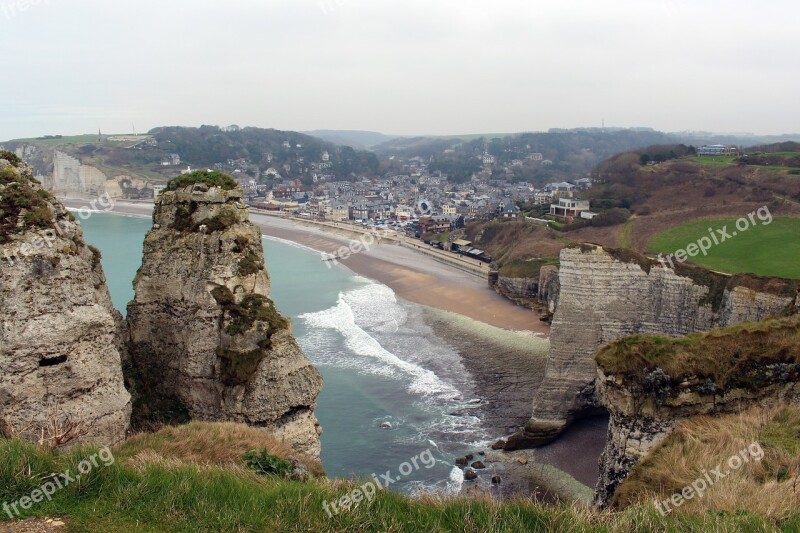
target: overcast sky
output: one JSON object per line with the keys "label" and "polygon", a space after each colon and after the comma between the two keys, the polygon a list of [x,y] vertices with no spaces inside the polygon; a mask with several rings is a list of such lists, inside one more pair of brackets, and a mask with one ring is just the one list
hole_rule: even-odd
{"label": "overcast sky", "polygon": [[119,133],[165,125],[235,124],[292,130],[329,129],[366,129],[392,134],[440,134],[535,131],[556,127],[606,126],[649,126],[663,131],[700,130],[774,134],[800,131],[800,3],[788,0],[610,0],[137,0],[0,0],[0,139],[52,134]]}

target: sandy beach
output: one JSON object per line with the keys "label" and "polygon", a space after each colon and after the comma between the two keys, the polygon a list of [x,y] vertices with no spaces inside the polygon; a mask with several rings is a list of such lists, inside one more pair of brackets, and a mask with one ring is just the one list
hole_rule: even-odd
{"label": "sandy beach", "polygon": [[[529,419],[533,394],[543,378],[549,344],[549,327],[541,322],[533,311],[517,306],[491,289],[486,280],[441,263],[428,256],[390,241],[384,241],[339,262],[354,272],[388,286],[401,298],[424,306],[428,323],[461,354],[463,363],[476,380],[476,396],[482,400],[473,413],[480,418],[485,428],[499,438],[513,433]],[[582,500],[597,478],[597,461],[605,443],[606,423],[602,419],[577,422],[563,438],[543,448],[512,453],[492,452],[488,468],[481,476],[487,483],[493,473],[502,474],[506,480],[500,492],[504,495],[538,493],[544,485],[551,491],[556,487],[577,487]],[[291,241],[330,255],[359,236],[355,233],[276,216],[252,213],[250,219],[260,227],[264,236]],[[116,213],[148,217],[152,214],[153,204],[119,201],[110,210]],[[61,200],[69,208],[87,207],[86,200]],[[523,456],[531,459],[530,466],[521,466],[516,460]],[[496,489],[482,482],[477,484],[496,494]]]}
{"label": "sandy beach", "polygon": [[[445,265],[427,256],[389,241],[384,241],[339,262],[354,272],[388,286],[400,297],[406,300],[445,311],[456,313],[493,326],[516,331],[531,331],[546,337],[549,333],[549,326],[541,322],[534,311],[516,305],[497,293],[488,286],[488,281]],[[344,245],[348,245],[353,239],[344,232],[326,227],[275,216],[251,213],[250,219],[261,228],[264,235],[283,239],[304,245],[319,251],[331,254]],[[147,216],[152,214],[153,204],[147,203],[117,201],[110,211],[117,213]],[[88,208],[88,201],[62,198],[62,203],[71,208]]]}

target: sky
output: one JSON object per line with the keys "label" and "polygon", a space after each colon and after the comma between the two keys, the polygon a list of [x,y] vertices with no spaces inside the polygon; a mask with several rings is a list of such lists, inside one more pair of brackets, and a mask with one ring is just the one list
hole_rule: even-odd
{"label": "sky", "polygon": [[800,2],[789,0],[613,0],[137,0],[0,0],[0,140],[54,134],[143,132],[157,126],[242,125],[292,130],[361,129],[400,135],[520,132],[586,126],[648,126],[664,131],[752,132],[759,134],[797,133],[800,114]]}

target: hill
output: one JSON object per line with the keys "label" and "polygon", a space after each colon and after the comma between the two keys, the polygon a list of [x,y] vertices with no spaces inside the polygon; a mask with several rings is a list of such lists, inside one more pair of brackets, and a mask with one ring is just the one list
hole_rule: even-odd
{"label": "hill", "polygon": [[102,172],[105,180],[121,175],[133,180],[163,183],[188,166],[237,172],[257,179],[270,168],[276,169],[282,176],[300,179],[311,184],[313,172],[322,172],[323,154],[328,153],[328,163],[323,170],[334,179],[350,179],[353,173],[374,174],[378,169],[378,162],[374,154],[335,144],[297,132],[270,129],[208,126],[204,125],[198,128],[178,127],[156,127],[145,135],[108,135],[52,136],[30,139],[20,139],[2,143],[2,148],[20,153],[32,166],[37,176],[52,176],[54,172],[54,154],[58,152],[77,160],[80,164]]}
{"label": "hill", "polygon": [[390,141],[401,136],[392,136],[377,132],[356,130],[327,130],[321,129],[316,130],[301,132],[307,135],[315,137],[334,144],[348,146],[361,150],[369,149],[376,145]]}
{"label": "hill", "polygon": [[617,129],[584,128],[571,130],[552,130],[548,132],[509,134],[494,137],[486,136],[420,137],[396,139],[373,147],[381,159],[393,156],[406,158],[417,157],[432,159],[437,163],[459,163],[476,158],[483,159],[485,155],[494,158],[492,166],[493,177],[504,177],[514,181],[526,181],[538,184],[586,175],[602,160],[625,150],[660,143],[675,143],[675,138],[665,133],[639,129]]}

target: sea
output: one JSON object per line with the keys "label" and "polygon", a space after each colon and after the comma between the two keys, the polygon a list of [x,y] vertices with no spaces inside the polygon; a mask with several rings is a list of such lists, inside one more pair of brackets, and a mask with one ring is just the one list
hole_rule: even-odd
{"label": "sea", "polygon": [[[389,287],[358,275],[340,264],[333,267],[321,261],[319,252],[293,242],[264,237],[264,254],[271,281],[271,296],[281,313],[292,320],[294,334],[307,356],[323,375],[324,387],[318,398],[316,413],[322,427],[322,463],[329,477],[366,479],[388,473],[398,480],[388,488],[406,493],[457,493],[463,482],[463,472],[453,464],[453,458],[487,446],[491,436],[472,412],[482,401],[474,396],[474,380],[462,365],[459,353],[426,323],[425,308],[399,298]],[[132,281],[141,262],[143,239],[151,224],[150,218],[98,212],[81,221],[86,241],[101,250],[103,266],[114,306],[125,315],[127,303],[133,298]]]}

